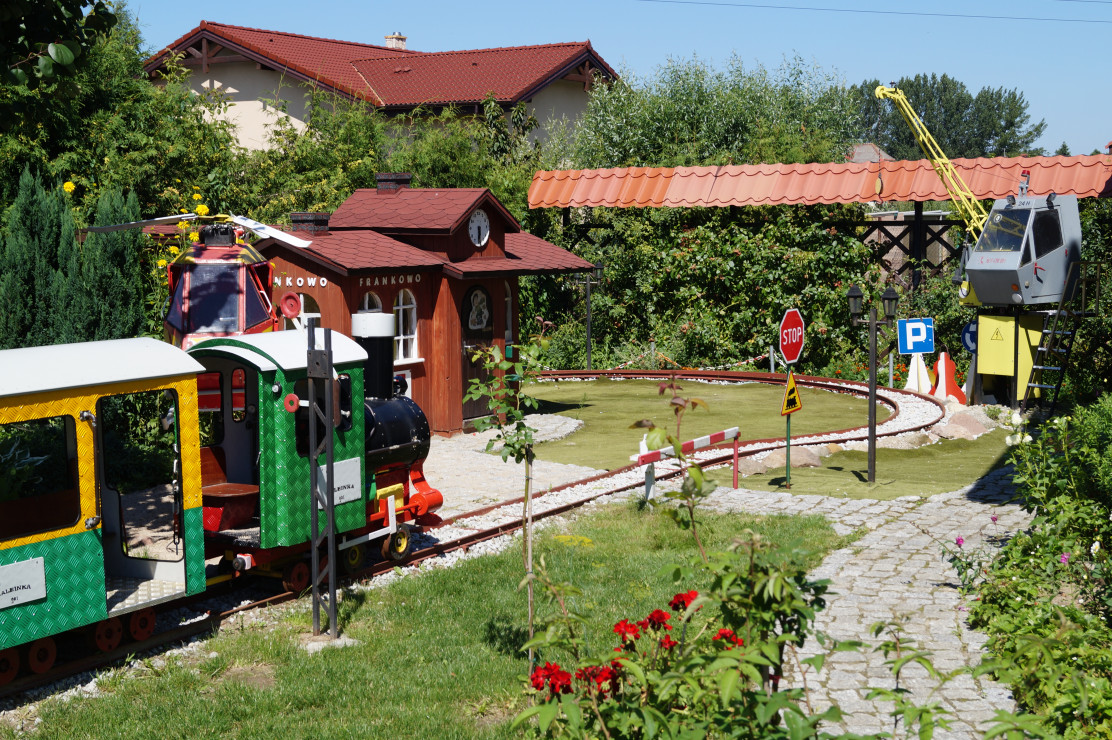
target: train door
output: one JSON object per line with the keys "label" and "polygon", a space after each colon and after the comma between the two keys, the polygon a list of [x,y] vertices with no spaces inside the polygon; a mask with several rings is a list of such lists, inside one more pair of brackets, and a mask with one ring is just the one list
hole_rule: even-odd
{"label": "train door", "polygon": [[169,390],[147,390],[99,397],[96,404],[97,436],[96,463],[103,521],[102,540],[105,567],[108,614],[125,613],[147,605],[174,598],[187,591],[183,519],[182,474],[177,394]]}
{"label": "train door", "polygon": [[[481,359],[478,363],[472,359],[475,352],[490,346],[493,341],[493,314],[490,293],[482,286],[473,286],[465,293],[460,310],[462,342],[463,386],[464,394],[468,390],[473,379],[485,380],[486,376]],[[472,419],[488,415],[489,411],[486,399],[463,401],[463,419]]]}
{"label": "train door", "polygon": [[208,371],[199,376],[200,402],[202,496],[204,509],[204,530],[211,532],[230,530],[255,530],[258,536],[260,461],[257,369],[239,362],[213,358],[204,362]]}

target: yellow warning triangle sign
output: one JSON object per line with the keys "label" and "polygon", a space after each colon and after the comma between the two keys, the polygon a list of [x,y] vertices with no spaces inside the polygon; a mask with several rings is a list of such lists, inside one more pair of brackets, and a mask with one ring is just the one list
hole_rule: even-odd
{"label": "yellow warning triangle sign", "polygon": [[783,416],[788,415],[802,408],[802,402],[795,382],[794,373],[789,370],[781,414]]}

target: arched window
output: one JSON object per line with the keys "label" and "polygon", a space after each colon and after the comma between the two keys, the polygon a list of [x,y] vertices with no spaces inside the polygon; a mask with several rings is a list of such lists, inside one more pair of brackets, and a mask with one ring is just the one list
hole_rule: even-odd
{"label": "arched window", "polygon": [[417,320],[416,303],[414,295],[408,290],[403,289],[398,294],[394,302],[393,309],[395,317],[395,361],[403,360],[416,359],[418,355],[417,338]]}
{"label": "arched window", "polygon": [[309,318],[315,318],[320,319],[321,315],[319,306],[314,298],[306,294],[298,294],[301,304],[301,309],[299,314],[294,320],[284,319],[283,329],[303,329],[307,328],[307,322]]}
{"label": "arched window", "polygon": [[380,299],[375,292],[369,291],[363,294],[359,309],[359,313],[378,312],[382,312],[382,304]]}

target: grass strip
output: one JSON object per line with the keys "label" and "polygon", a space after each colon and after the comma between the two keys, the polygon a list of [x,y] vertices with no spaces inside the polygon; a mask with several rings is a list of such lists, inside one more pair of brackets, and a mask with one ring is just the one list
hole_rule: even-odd
{"label": "grass strip", "polygon": [[[119,671],[101,681],[102,696],[44,703],[37,738],[155,738],[178,737],[245,738],[365,737],[509,738],[508,721],[525,706],[521,680],[529,668],[520,647],[526,636],[525,595],[516,589],[524,571],[518,546],[500,554],[470,560],[452,569],[432,570],[376,590],[348,590],[340,605],[342,632],[359,644],[308,655],[298,644],[311,625],[306,601],[273,625],[258,622],[228,625],[193,657],[145,660],[144,667]],[[690,534],[677,529],[665,516],[628,505],[612,505],[546,529],[538,540],[538,556],[544,555],[553,576],[575,583],[584,591],[571,608],[594,614],[587,640],[604,651],[613,641],[611,626],[621,618],[640,619],[680,590],[700,587],[698,582],[674,586],[661,569],[694,557]],[[747,527],[776,542],[782,557],[803,559],[811,567],[827,552],[845,544],[821,517],[705,515],[701,532],[711,547],[722,549]],[[12,729],[0,727],[0,737],[16,737]]]}

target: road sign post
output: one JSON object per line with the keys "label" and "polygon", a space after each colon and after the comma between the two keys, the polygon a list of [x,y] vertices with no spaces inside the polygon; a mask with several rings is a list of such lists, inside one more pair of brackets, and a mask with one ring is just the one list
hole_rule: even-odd
{"label": "road sign post", "polygon": [[796,386],[792,367],[800,358],[804,345],[804,322],[801,314],[797,308],[790,308],[785,311],[780,324],[779,339],[780,352],[789,367],[786,380],[784,401],[781,412],[786,421],[785,452],[785,488],[791,489],[790,472],[791,468],[790,457],[791,436],[790,431],[790,416],[802,406]]}

